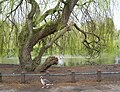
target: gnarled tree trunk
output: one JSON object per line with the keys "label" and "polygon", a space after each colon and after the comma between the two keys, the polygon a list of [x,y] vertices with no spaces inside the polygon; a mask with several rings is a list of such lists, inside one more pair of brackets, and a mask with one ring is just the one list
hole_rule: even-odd
{"label": "gnarled tree trunk", "polygon": [[[50,67],[51,65],[56,64],[57,64],[58,59],[54,57],[54,60],[52,56],[52,61],[50,56],[43,65],[39,68],[41,66],[39,66],[41,62],[41,58],[45,51],[58,39],[62,36],[63,36],[65,32],[69,31],[70,26],[67,23],[69,19],[71,13],[78,0],[66,0],[64,4],[63,10],[61,12],[59,17],[54,21],[54,19],[52,22],[52,20],[48,23],[44,24],[38,28],[37,29],[33,29],[34,16],[39,8],[39,7],[36,1],[34,0],[27,0],[30,5],[31,3],[31,10],[29,14],[28,13],[28,18],[26,20],[25,26],[23,28],[19,36],[19,61],[22,69],[28,71],[35,70],[43,71]],[[59,34],[49,42],[42,47],[41,48],[37,56],[33,59],[31,57],[31,53],[33,49],[33,48],[38,42],[42,40],[46,37],[52,34],[53,34],[59,30],[61,30],[62,31],[57,33]],[[58,7],[59,9],[58,5],[53,9],[51,9],[45,12],[40,18],[38,22],[42,22],[47,16],[53,14],[59,10]]]}
{"label": "gnarled tree trunk", "polygon": [[58,58],[54,56],[51,56],[46,59],[44,64],[43,65],[36,68],[35,71],[40,72],[44,72],[50,67],[53,65],[57,65],[58,63]]}

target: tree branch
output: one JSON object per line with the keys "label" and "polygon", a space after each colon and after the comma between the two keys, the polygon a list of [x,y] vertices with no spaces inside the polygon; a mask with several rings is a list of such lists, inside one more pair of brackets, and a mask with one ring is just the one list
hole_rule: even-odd
{"label": "tree branch", "polygon": [[58,2],[58,3],[55,7],[55,8],[47,10],[43,15],[40,15],[40,17],[38,17],[36,21],[38,22],[36,23],[40,22],[39,23],[43,21],[44,19],[45,21],[45,18],[49,15],[51,15],[55,13],[56,12],[58,12],[62,10],[58,8],[60,7],[59,6],[60,2]]}
{"label": "tree branch", "polygon": [[[82,43],[83,43],[86,48],[88,49],[89,53],[89,54],[93,56],[93,55],[96,51],[99,55],[100,50],[100,46],[99,41],[100,43],[100,37],[93,33],[87,32],[86,32],[78,27],[75,23],[74,26],[74,27],[82,33],[84,34],[84,38]],[[92,37],[96,37],[93,39],[93,41],[88,42],[87,38],[88,40],[88,35],[90,35],[89,34],[94,36]],[[94,39],[97,38],[97,41]]]}
{"label": "tree branch", "polygon": [[69,17],[71,13],[72,12],[75,5],[77,4],[78,0],[66,0],[66,3],[68,4],[65,4],[62,12],[61,23],[61,25],[65,26],[67,23],[69,19]]}
{"label": "tree branch", "polygon": [[18,9],[18,7],[22,4],[23,0],[19,1],[21,2],[16,6],[17,7],[8,13],[9,14],[10,14]]}
{"label": "tree branch", "polygon": [[39,7],[38,3],[34,0],[28,0],[28,4],[29,3],[32,5],[30,13],[28,14],[28,18],[31,19],[33,19],[33,17],[37,11],[38,10],[40,10]]}
{"label": "tree branch", "polygon": [[[40,31],[43,30],[43,28],[39,27],[41,28],[35,29],[35,30],[40,33],[37,33],[34,35],[36,39],[37,40],[39,40],[39,39],[47,36],[57,31],[58,30],[60,30],[64,28],[65,26],[66,25],[67,25],[68,20],[72,11],[74,7],[78,1],[79,0],[66,0],[67,5],[65,5],[62,12],[62,16],[59,18],[61,19],[60,22],[58,18],[55,22],[51,23],[53,22],[50,23],[46,26],[44,28],[44,31]],[[52,9],[51,11],[51,9],[45,12],[41,18],[38,20],[42,20],[41,21],[49,15],[47,14],[50,14],[54,12],[56,12],[56,8]],[[60,27],[60,29],[58,29],[58,24]],[[36,37],[38,37],[37,35],[39,35],[39,37],[38,39]],[[58,6],[60,5],[56,6],[58,10]],[[51,13],[49,12],[52,11]]]}
{"label": "tree branch", "polygon": [[4,1],[6,0],[2,0],[1,2],[0,0],[0,6]]}
{"label": "tree branch", "polygon": [[51,41],[51,42],[48,43],[45,47],[45,48],[49,48],[54,42],[62,36],[67,32],[70,31],[70,26],[71,28],[74,24],[75,23],[71,23],[65,27],[59,32],[57,34]]}
{"label": "tree branch", "polygon": [[38,64],[40,60],[39,60],[42,56],[44,51],[45,52],[50,46],[54,45],[52,44],[56,42],[55,41],[65,34],[66,32],[70,31],[70,29],[74,24],[75,23],[71,23],[68,25],[59,32],[57,34],[51,41],[51,42],[48,43],[41,48],[39,52],[38,56],[33,59],[34,61],[34,65]]}

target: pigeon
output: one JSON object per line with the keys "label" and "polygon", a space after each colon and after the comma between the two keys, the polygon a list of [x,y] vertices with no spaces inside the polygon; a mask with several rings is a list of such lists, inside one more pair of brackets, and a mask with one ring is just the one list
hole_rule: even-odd
{"label": "pigeon", "polygon": [[43,86],[42,88],[49,88],[50,85],[54,85],[48,80],[43,78],[43,76],[40,77],[41,80],[40,80]]}

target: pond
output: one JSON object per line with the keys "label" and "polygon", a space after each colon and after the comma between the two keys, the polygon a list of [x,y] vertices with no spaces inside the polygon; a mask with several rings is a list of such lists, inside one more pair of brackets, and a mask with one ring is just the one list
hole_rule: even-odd
{"label": "pond", "polygon": [[0,64],[19,64],[19,62],[18,57],[2,57],[4,58],[0,57]]}
{"label": "pond", "polygon": [[[115,63],[116,59],[113,55],[110,56],[109,54],[108,56],[106,55],[96,58],[92,59],[83,57],[84,56],[70,56],[64,55],[66,56],[63,56],[61,61],[63,61],[63,65],[66,66],[72,66],[87,65],[93,65],[108,64],[115,64],[116,62]],[[0,56],[0,64],[19,64],[19,62],[18,57],[5,57],[1,58]],[[44,56],[42,59],[42,63],[47,57],[49,56]],[[119,60],[116,61],[119,63]],[[58,55],[57,57],[59,57]]]}

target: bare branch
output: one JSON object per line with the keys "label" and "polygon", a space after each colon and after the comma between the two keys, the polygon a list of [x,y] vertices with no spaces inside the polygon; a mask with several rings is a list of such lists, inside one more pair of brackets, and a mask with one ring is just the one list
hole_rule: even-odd
{"label": "bare branch", "polygon": [[21,2],[16,6],[17,7],[8,13],[9,14],[10,14],[18,9],[18,7],[22,4],[23,0],[19,1]]}
{"label": "bare branch", "polygon": [[74,23],[74,27],[78,30],[83,33],[85,38],[83,39],[87,39],[87,36],[85,32],[83,32],[85,31],[81,29],[75,24]]}

